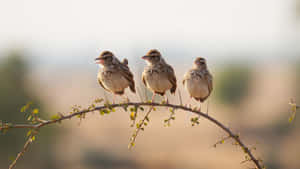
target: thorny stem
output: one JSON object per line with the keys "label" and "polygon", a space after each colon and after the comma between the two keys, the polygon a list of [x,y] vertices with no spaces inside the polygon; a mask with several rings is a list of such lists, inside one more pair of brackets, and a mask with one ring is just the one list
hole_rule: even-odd
{"label": "thorny stem", "polygon": [[171,122],[171,120],[175,120],[175,109],[170,110],[171,114],[170,112],[169,118],[168,118],[164,120],[165,124],[165,126],[168,126],[166,127],[170,126]]}
{"label": "thorny stem", "polygon": [[[163,107],[167,107],[176,109],[180,109],[186,111],[194,113],[205,118],[213,123],[222,129],[233,139],[237,142],[237,143],[242,149],[250,158],[257,168],[258,169],[263,169],[257,158],[255,158],[251,151],[242,141],[238,135],[234,133],[227,127],[217,120],[211,116],[205,113],[181,105],[177,105],[166,103],[162,104],[153,102],[131,102],[127,103],[111,104],[110,107],[113,108],[128,106],[149,106],[154,107],[152,106]],[[0,131],[4,129],[21,128],[38,129],[44,126],[60,122],[67,119],[70,119],[77,116],[84,115],[84,114],[98,110],[106,109],[108,107],[106,106],[98,106],[91,110],[86,109],[75,113],[64,116],[62,116],[59,118],[54,120],[50,120],[36,124],[31,125],[29,124],[20,124],[5,126],[0,127]],[[27,141],[24,147],[27,148],[31,141]],[[23,153],[24,151],[20,152]],[[299,108],[299,106],[296,107]]]}
{"label": "thorny stem", "polygon": [[220,140],[213,145],[213,147],[217,147],[218,144],[223,144],[225,141],[226,140],[231,138],[231,136],[226,136],[228,137],[225,137]]}
{"label": "thorny stem", "polygon": [[29,147],[32,143],[33,141],[32,137],[33,136],[29,137],[24,146],[22,151],[18,153],[18,154],[15,160],[10,164],[9,169],[13,169],[15,167],[18,160],[19,159],[23,156],[23,154],[27,151]]}
{"label": "thorny stem", "polygon": [[130,141],[130,143],[128,147],[131,148],[132,148],[136,140],[138,134],[145,124],[145,119],[146,121],[149,117],[150,112],[153,110],[153,106],[152,105],[142,120],[139,124],[139,127],[136,128],[135,132]]}

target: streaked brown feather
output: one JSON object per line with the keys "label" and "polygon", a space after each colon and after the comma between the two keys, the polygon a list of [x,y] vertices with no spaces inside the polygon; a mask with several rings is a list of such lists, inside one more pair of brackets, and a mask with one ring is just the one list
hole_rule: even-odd
{"label": "streaked brown feather", "polygon": [[206,71],[204,75],[204,79],[206,80],[208,87],[209,93],[206,97],[198,99],[201,101],[199,102],[203,102],[211,95],[213,88],[213,82],[211,74],[207,71]]}
{"label": "streaked brown feather", "polygon": [[168,79],[171,83],[172,84],[172,88],[170,90],[171,93],[174,94],[176,90],[177,86],[177,82],[175,74],[173,68],[169,65],[167,65],[167,73],[168,73],[167,75]]}
{"label": "streaked brown feather", "polygon": [[[127,64],[125,64],[123,63],[119,66],[117,67],[120,69],[120,73],[127,79],[129,83],[129,87],[132,92],[135,93],[136,93],[135,86],[134,77],[133,75],[129,69],[128,64],[127,66],[128,62],[127,60]],[[124,62],[126,62],[125,60]]]}
{"label": "streaked brown feather", "polygon": [[105,89],[105,90],[110,92],[111,91],[106,88],[105,87],[102,83],[100,79],[101,78],[97,78],[98,80],[99,85],[100,84],[103,89]]}
{"label": "streaked brown feather", "polygon": [[144,72],[142,75],[142,81],[145,86],[147,86],[147,83],[146,82]]}

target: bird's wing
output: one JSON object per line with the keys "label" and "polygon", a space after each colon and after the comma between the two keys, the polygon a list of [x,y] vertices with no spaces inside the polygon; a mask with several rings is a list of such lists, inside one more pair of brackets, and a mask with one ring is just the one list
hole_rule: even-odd
{"label": "bird's wing", "polygon": [[206,71],[206,72],[205,76],[204,76],[207,82],[209,91],[210,93],[213,89],[213,78],[209,71]]}
{"label": "bird's wing", "polygon": [[205,97],[200,100],[202,102],[207,99],[210,95],[213,89],[213,81],[212,76],[207,70],[204,75],[204,79],[206,80],[208,86],[209,94]]}
{"label": "bird's wing", "polygon": [[[99,84],[100,84],[103,89],[105,89],[105,90],[110,92],[111,91],[106,88],[105,87],[102,82],[100,76],[99,78],[99,74],[97,78]],[[100,72],[99,71],[99,73],[100,73]]]}
{"label": "bird's wing", "polygon": [[166,69],[167,77],[171,84],[172,84],[172,88],[170,90],[172,94],[174,94],[176,90],[177,86],[177,82],[175,74],[173,69],[170,65],[166,65]]}
{"label": "bird's wing", "polygon": [[147,87],[147,84],[145,78],[145,73],[143,71],[142,76],[142,80],[143,84]]}
{"label": "bird's wing", "polygon": [[134,77],[129,68],[127,65],[128,64],[124,64],[122,63],[118,66],[117,66],[119,70],[119,71],[124,78],[125,76],[126,81],[127,79],[129,83],[130,90],[135,93],[136,92],[135,90],[135,86]]}

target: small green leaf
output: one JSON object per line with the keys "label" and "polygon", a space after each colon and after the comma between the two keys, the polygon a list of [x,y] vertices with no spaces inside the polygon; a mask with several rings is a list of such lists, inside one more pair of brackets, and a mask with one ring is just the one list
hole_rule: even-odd
{"label": "small green leaf", "polygon": [[14,156],[10,156],[9,159],[11,162],[15,161],[15,157]]}
{"label": "small green leaf", "polygon": [[98,98],[93,101],[96,103],[100,103],[105,99],[99,98]]}
{"label": "small green leaf", "polygon": [[131,112],[130,117],[131,120],[135,120],[136,116],[135,112]]}
{"label": "small green leaf", "polygon": [[23,106],[20,111],[21,113],[22,111],[22,113],[26,111],[26,107],[24,106]]}
{"label": "small green leaf", "polygon": [[39,113],[39,109],[35,108],[32,112],[32,114],[38,114]]}
{"label": "small green leaf", "polygon": [[104,115],[106,113],[102,110],[99,111],[100,115]]}
{"label": "small green leaf", "polygon": [[28,102],[27,104],[22,107],[20,111],[22,112],[26,112],[27,110],[27,109],[31,108],[30,107],[33,103],[32,102]]}
{"label": "small green leaf", "polygon": [[110,114],[111,111],[108,109],[104,109],[104,113],[106,114]]}
{"label": "small green leaf", "polygon": [[135,112],[134,106],[133,108],[132,106],[129,110],[132,112]]}
{"label": "small green leaf", "polygon": [[56,120],[60,118],[60,115],[58,114],[53,115],[51,116],[51,120]]}
{"label": "small green leaf", "polygon": [[135,145],[134,141],[133,143],[132,141],[128,146],[128,148],[134,147]]}
{"label": "small green leaf", "polygon": [[27,137],[31,135],[32,131],[33,130],[29,130],[27,133]]}

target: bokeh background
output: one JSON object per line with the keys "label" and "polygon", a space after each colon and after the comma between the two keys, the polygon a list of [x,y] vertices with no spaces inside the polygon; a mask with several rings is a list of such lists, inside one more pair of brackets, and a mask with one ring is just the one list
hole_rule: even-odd
{"label": "bokeh background", "polygon": [[[0,1],[0,119],[5,122],[21,123],[25,121],[24,113],[20,113],[20,108],[31,100],[40,109],[43,117],[49,118],[57,112],[69,112],[71,106],[75,104],[86,106],[99,97],[112,98],[97,83],[96,76],[98,69],[93,60],[102,50],[111,50],[121,59],[128,58],[130,67],[134,73],[137,86],[141,91],[145,91],[142,85],[140,76],[145,64],[140,58],[150,49],[155,48],[161,51],[167,62],[175,67],[179,88],[186,103],[189,99],[181,84],[183,74],[190,68],[195,57],[202,56],[207,58],[209,68],[214,76],[214,90],[209,102],[209,113],[240,134],[246,144],[258,148],[254,153],[263,159],[268,169],[276,169],[283,168],[300,169],[299,153],[300,149],[300,121],[297,117],[291,125],[288,121],[291,112],[288,103],[292,97],[300,103],[300,0],[294,0],[194,0],[154,0],[150,1],[136,0],[119,1],[91,0],[51,0],[46,1],[28,0],[18,1]],[[208,169],[226,168],[235,169],[252,167],[252,163],[240,164],[244,157],[243,152],[228,141],[214,149],[212,145],[226,135],[214,125],[201,118],[199,126],[191,127],[190,119],[194,115],[178,111],[175,120],[170,127],[164,127],[163,121],[170,115],[165,108],[150,114],[151,122],[137,139],[136,147],[130,151],[126,148],[133,130],[130,126],[129,112],[119,111],[108,116],[100,116],[96,113],[90,114],[80,124],[78,119],[67,121],[62,124],[49,126],[41,131],[35,143],[17,165],[18,169],[61,169],[65,168],[80,169]],[[11,159],[22,149],[26,135],[26,130],[19,129],[0,136],[0,168],[7,168]],[[179,103],[178,91],[175,96],[169,96],[172,103]],[[132,101],[139,101],[138,97],[127,91],[128,95]],[[194,101],[193,106],[200,105]],[[201,106],[206,109],[207,103]]]}

